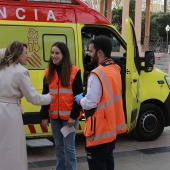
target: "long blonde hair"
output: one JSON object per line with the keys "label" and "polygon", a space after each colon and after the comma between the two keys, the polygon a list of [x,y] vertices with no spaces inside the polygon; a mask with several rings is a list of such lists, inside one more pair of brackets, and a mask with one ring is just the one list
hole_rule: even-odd
{"label": "long blonde hair", "polygon": [[25,47],[27,48],[27,45],[24,43],[17,41],[15,41],[10,44],[8,46],[5,51],[4,57],[0,60],[0,70],[11,65],[12,64],[18,64],[19,62],[19,60],[18,59],[20,54],[22,54],[24,46]]}

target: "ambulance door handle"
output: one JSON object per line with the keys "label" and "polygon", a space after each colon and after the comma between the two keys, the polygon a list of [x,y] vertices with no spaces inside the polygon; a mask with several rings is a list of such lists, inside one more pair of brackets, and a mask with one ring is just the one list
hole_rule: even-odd
{"label": "ambulance door handle", "polygon": [[137,82],[137,79],[133,79],[133,82]]}

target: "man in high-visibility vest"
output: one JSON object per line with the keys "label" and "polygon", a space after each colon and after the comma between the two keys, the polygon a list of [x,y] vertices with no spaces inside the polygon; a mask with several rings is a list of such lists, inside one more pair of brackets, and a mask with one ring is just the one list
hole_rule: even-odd
{"label": "man in high-visibility vest", "polygon": [[89,44],[89,54],[94,64],[98,66],[91,71],[88,79],[87,88],[87,92],[85,95],[81,94],[75,96],[75,101],[82,106],[85,112],[86,122],[84,132],[85,137],[86,135],[86,147],[89,170],[114,170],[114,162],[113,151],[115,147],[115,142],[117,134],[126,133],[126,127],[122,99],[122,84],[121,79],[120,68],[111,58],[112,45],[110,39],[105,36],[101,35],[95,37]]}

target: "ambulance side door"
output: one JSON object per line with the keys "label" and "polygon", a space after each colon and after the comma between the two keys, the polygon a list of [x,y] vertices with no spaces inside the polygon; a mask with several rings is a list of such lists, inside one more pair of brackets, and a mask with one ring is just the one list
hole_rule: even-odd
{"label": "ambulance side door", "polygon": [[125,95],[126,95],[125,99],[126,103],[127,119],[127,132],[129,132],[136,127],[137,119],[139,112],[140,104],[139,97],[140,93],[139,92],[140,84],[139,80],[140,70],[140,61],[137,43],[135,33],[134,27],[132,22],[130,18],[127,18],[125,23],[126,27],[127,48],[126,57],[126,90]]}

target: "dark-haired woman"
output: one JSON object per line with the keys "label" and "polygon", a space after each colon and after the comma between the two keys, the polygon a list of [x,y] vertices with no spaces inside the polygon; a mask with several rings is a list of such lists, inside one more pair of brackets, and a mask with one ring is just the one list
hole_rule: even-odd
{"label": "dark-haired woman", "polygon": [[62,42],[55,42],[51,48],[51,53],[48,67],[45,71],[44,83],[43,88],[43,94],[50,93],[54,98],[54,102],[47,106],[42,106],[40,113],[41,115],[42,123],[46,129],[48,125],[48,115],[50,118],[51,125],[56,147],[56,153],[57,161],[56,170],[77,170],[75,143],[75,137],[76,131],[69,133],[65,138],[60,131],[62,127],[66,126],[69,128],[77,128],[81,110],[81,106],[74,102],[74,97],[78,94],[83,92],[83,90],[80,70],[77,66],[73,65],[70,58],[69,50],[66,44]]}

